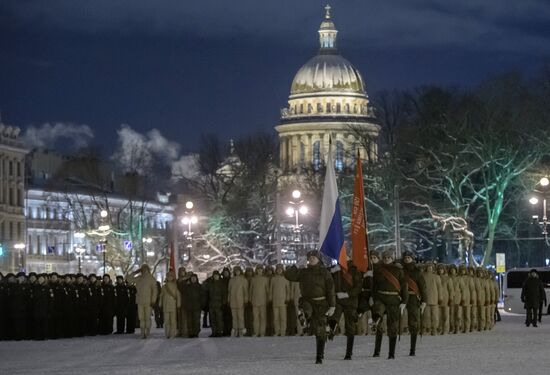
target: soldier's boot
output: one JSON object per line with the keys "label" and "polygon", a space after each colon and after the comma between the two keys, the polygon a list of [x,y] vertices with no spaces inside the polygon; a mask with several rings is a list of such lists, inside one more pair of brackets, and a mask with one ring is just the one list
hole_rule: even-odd
{"label": "soldier's boot", "polygon": [[397,337],[390,337],[389,340],[389,350],[388,359],[394,359],[395,357],[395,350],[397,339]]}
{"label": "soldier's boot", "polygon": [[351,360],[352,356],[354,341],[354,336],[352,335],[348,336],[347,335],[346,348],[346,353],[344,359],[347,360]]}
{"label": "soldier's boot", "polygon": [[325,339],[321,337],[316,336],[316,364],[322,364],[322,360],[324,359],[324,357]]}
{"label": "soldier's boot", "polygon": [[376,334],[375,343],[375,347],[373,357],[379,357],[380,355],[381,346],[382,342],[382,337],[383,337],[381,332],[377,332]]}
{"label": "soldier's boot", "polygon": [[417,334],[415,333],[411,333],[410,339],[411,337],[410,346],[410,351],[409,355],[411,356],[415,356],[415,352],[417,339]]}

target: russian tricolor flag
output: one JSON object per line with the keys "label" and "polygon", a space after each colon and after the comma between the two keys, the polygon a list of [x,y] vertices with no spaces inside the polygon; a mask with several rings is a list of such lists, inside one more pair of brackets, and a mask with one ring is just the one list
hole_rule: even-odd
{"label": "russian tricolor flag", "polygon": [[338,197],[338,191],[332,156],[331,144],[330,144],[328,153],[322,205],[320,225],[320,251],[324,254],[332,259],[337,260],[340,265],[343,269],[347,270],[347,259],[345,243],[341,217],[340,205]]}

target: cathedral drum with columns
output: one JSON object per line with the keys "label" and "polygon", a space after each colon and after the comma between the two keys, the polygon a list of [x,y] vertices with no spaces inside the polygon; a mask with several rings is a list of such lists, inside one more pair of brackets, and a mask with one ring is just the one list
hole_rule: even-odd
{"label": "cathedral drum with columns", "polygon": [[[363,79],[358,70],[354,68],[350,62],[340,55],[336,47],[337,31],[331,17],[330,7],[327,4],[325,17],[319,28],[320,46],[319,53],[299,69],[293,80],[287,108],[282,109],[280,124],[275,128],[278,133],[280,142],[280,166],[283,174],[288,175],[299,174],[307,170],[319,170],[324,163],[329,148],[329,139],[332,140],[333,157],[337,171],[342,171],[353,164],[357,150],[361,150],[362,158],[372,160],[376,159],[376,141],[380,128],[376,121],[366,93]],[[358,138],[367,138],[374,141],[368,146]]]}

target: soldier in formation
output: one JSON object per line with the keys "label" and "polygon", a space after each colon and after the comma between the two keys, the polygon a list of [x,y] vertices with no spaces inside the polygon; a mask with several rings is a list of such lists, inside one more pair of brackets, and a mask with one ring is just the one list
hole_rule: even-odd
{"label": "soldier in formation", "polygon": [[133,287],[124,282],[122,276],[118,277],[116,287],[112,285],[110,277],[106,275],[99,280],[94,273],[87,276],[81,274],[74,274],[59,275],[55,272],[48,274],[8,274],[4,277],[0,277],[0,340],[18,340],[31,339],[40,340],[112,334],[113,330],[114,316],[117,318],[116,333],[124,333],[125,323],[128,333],[132,333],[131,312],[134,308],[131,298]]}
{"label": "soldier in formation", "polygon": [[299,282],[301,295],[300,308],[303,310],[308,323],[311,334],[315,336],[316,340],[316,364],[321,364],[324,358],[324,352],[326,336],[327,317],[334,315],[336,302],[335,299],[334,283],[331,275],[321,262],[320,255],[317,251],[310,251],[307,255],[308,264],[306,268],[299,268],[292,266],[284,272],[285,277],[292,282]]}

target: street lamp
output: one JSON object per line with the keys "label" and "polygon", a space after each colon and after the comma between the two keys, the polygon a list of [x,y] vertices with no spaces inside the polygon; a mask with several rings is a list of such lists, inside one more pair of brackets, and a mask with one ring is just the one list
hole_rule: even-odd
{"label": "street lamp", "polygon": [[[14,243],[14,247],[17,251],[18,255],[19,269],[20,272],[24,265],[22,259],[21,253],[26,247],[25,243],[16,243],[15,245]],[[15,271],[15,265],[13,268],[14,268]]]}
{"label": "street lamp", "polygon": [[193,232],[192,231],[192,225],[197,224],[198,222],[198,217],[192,213],[194,213],[194,203],[188,200],[185,205],[186,211],[185,209],[185,214],[181,219],[181,223],[187,226],[187,230],[183,234],[185,235],[188,242],[187,246],[188,250],[188,261],[191,257],[192,247],[193,246],[192,241]]}
{"label": "street lamp", "polygon": [[[74,250],[77,254],[78,260],[78,271],[80,274],[82,270],[81,267],[82,259],[82,255],[85,251],[85,248],[79,243],[75,245],[74,246]],[[85,233],[76,231],[78,232],[73,232],[73,237],[76,239],[80,242],[81,241],[85,238]]]}
{"label": "street lamp", "polygon": [[290,206],[287,208],[286,213],[289,217],[295,217],[295,223],[294,230],[296,233],[300,233],[299,215],[306,215],[308,212],[308,207],[305,205],[303,200],[300,200],[301,194],[300,190],[294,190],[292,193],[293,200],[289,201]]}
{"label": "street lamp", "polygon": [[[542,177],[539,181],[539,185],[545,189],[539,190],[535,189],[534,192],[538,193],[542,199],[543,206],[542,221],[538,221],[538,215],[534,215],[533,219],[537,221],[542,228],[542,234],[544,237],[546,245],[550,247],[550,243],[548,239],[548,232],[547,228],[548,226],[547,205],[546,194],[548,193],[547,189],[549,184],[550,184],[550,180],[546,177]],[[539,201],[539,197],[534,196],[529,199],[529,203],[533,205],[537,205]]]}

